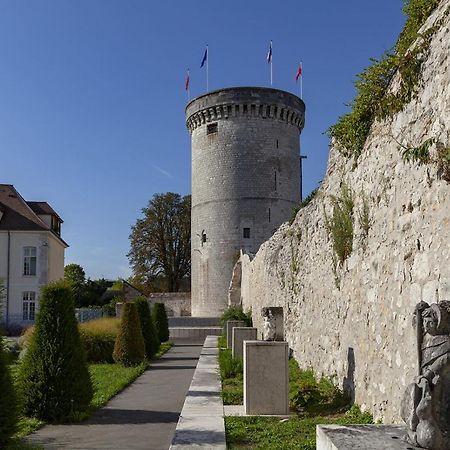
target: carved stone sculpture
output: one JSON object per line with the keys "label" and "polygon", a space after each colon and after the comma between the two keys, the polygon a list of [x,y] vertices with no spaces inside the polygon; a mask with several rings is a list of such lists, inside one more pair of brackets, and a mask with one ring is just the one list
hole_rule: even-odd
{"label": "carved stone sculpture", "polygon": [[267,309],[264,315],[263,322],[263,340],[268,341],[274,341],[276,336],[276,327],[273,315],[269,308]]}
{"label": "carved stone sculpture", "polygon": [[407,387],[401,406],[401,415],[407,426],[407,440],[412,444],[430,450],[450,450],[450,301],[443,301],[437,304],[419,303],[416,307],[414,320],[417,331],[417,344],[419,373],[415,381]]}

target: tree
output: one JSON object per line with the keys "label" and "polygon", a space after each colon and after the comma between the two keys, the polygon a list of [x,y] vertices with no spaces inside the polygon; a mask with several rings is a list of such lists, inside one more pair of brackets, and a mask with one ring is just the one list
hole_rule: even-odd
{"label": "tree", "polygon": [[160,344],[157,335],[156,328],[153,321],[148,301],[145,297],[137,297],[134,301],[137,307],[138,312],[140,320],[142,334],[144,339],[145,347],[145,351],[147,359],[149,360],[157,353]]}
{"label": "tree", "polygon": [[79,307],[83,305],[84,301],[86,282],[85,273],[84,269],[78,264],[73,263],[65,266],[64,269],[64,279],[72,288],[75,305]]}
{"label": "tree", "polygon": [[137,306],[132,302],[126,302],[123,306],[120,329],[116,339],[113,354],[113,358],[115,362],[120,363],[126,366],[132,366],[141,363],[145,357],[145,346],[144,339],[142,334],[140,321]]}
{"label": "tree", "polygon": [[152,316],[155,326],[157,333],[158,338],[160,342],[166,342],[169,338],[169,333],[168,320],[166,311],[164,303],[155,303],[153,307]]}
{"label": "tree", "polygon": [[63,282],[56,282],[46,286],[41,290],[40,307],[37,317],[35,329],[22,363],[19,367],[19,384],[22,394],[23,411],[26,415],[49,421],[59,421],[71,418],[73,414],[86,411],[93,394],[93,389],[87,365],[85,352],[80,339],[74,308],[72,288]]}
{"label": "tree", "polygon": [[166,287],[169,292],[175,292],[179,290],[182,279],[190,274],[190,224],[191,196],[182,197],[178,194],[169,192],[164,194],[155,194],[146,208],[142,209],[144,217],[138,220],[132,228],[130,239],[131,248],[128,256],[134,272],[134,278],[143,284],[149,284],[157,277],[163,276],[166,281]]}
{"label": "tree", "polygon": [[3,338],[0,334],[0,416],[0,448],[5,445],[14,432],[16,427],[17,420],[16,399],[12,382],[3,347]]}

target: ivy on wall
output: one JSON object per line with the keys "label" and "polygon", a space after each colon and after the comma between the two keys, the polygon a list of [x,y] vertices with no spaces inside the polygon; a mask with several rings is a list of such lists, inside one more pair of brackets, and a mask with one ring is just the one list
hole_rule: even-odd
{"label": "ivy on wall", "polygon": [[[403,11],[407,18],[405,25],[394,48],[383,56],[380,60],[372,59],[372,64],[359,75],[355,84],[357,93],[355,98],[351,103],[351,111],[340,117],[337,123],[329,128],[328,133],[330,137],[334,138],[338,149],[345,156],[357,159],[361,153],[373,122],[377,119],[385,119],[398,112],[417,95],[417,90],[422,63],[426,58],[432,37],[442,24],[449,11],[432,27],[423,34],[419,34],[419,30],[433,11],[440,4],[441,0],[405,0]],[[400,75],[399,88],[394,92],[388,92],[388,88],[396,72]],[[412,46],[417,41],[416,45]]]}

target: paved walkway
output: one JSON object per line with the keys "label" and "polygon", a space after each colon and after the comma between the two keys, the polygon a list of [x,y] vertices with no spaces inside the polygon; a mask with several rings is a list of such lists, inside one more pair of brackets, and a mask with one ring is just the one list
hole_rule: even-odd
{"label": "paved walkway", "polygon": [[180,413],[195,370],[203,343],[179,340],[171,350],[159,360],[152,362],[151,367],[130,386],[115,397],[103,408],[99,410],[88,420],[79,424],[67,425],[48,425],[29,436],[28,441],[42,446],[46,449],[81,449],[88,450],[105,449],[118,450],[139,449],[166,450],[170,447]]}

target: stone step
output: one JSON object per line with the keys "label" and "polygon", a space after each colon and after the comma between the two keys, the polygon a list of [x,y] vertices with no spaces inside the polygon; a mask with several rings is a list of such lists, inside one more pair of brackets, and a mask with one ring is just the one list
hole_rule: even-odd
{"label": "stone step", "polygon": [[189,326],[187,327],[169,327],[169,339],[180,338],[205,338],[209,335],[214,336],[220,336],[222,333],[222,327],[197,327]]}
{"label": "stone step", "polygon": [[220,326],[220,318],[208,317],[194,317],[186,316],[184,317],[169,317],[168,319],[169,327],[216,327]]}

